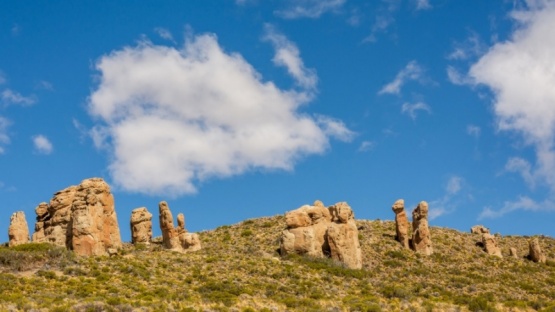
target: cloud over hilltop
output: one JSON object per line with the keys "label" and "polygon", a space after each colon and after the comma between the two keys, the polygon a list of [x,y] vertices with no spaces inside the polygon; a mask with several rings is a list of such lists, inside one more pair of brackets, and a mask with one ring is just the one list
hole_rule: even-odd
{"label": "cloud over hilltop", "polygon": [[313,72],[305,68],[295,45],[273,29],[267,29],[266,37],[276,48],[275,63],[286,67],[302,90],[282,90],[273,83],[262,79],[261,75],[239,54],[226,52],[220,46],[215,35],[205,34],[188,38],[182,49],[142,42],[133,47],[126,47],[101,57],[96,64],[100,77],[99,84],[89,97],[88,111],[98,122],[91,132],[96,145],[107,149],[111,155],[109,169],[114,182],[127,191],[154,194],[178,195],[195,192],[197,183],[206,179],[229,177],[255,169],[276,170],[292,170],[296,162],[306,155],[322,153],[329,147],[329,136],[348,141],[352,133],[341,121],[325,116],[310,116],[297,110],[309,100],[305,93],[313,91],[317,80]]}

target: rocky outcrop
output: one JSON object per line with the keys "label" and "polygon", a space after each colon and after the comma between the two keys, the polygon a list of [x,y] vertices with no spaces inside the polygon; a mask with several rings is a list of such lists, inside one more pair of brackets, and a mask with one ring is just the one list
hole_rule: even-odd
{"label": "rocky outcrop", "polygon": [[534,262],[545,263],[546,263],[546,258],[541,249],[539,242],[537,238],[533,238],[533,239],[529,241],[529,252],[528,259]]}
{"label": "rocky outcrop", "polygon": [[108,255],[108,249],[118,249],[122,246],[113,197],[107,183],[101,178],[84,179],[79,186],[71,186],[54,194],[49,204],[41,203],[35,210],[37,216],[33,238],[33,242],[47,242],[74,250],[77,255],[85,256],[100,255]]}
{"label": "rocky outcrop", "polygon": [[194,233],[188,233],[184,226],[185,226],[185,219],[183,214],[178,214],[178,226],[174,228],[173,216],[166,201],[159,202],[160,226],[162,231],[163,243],[164,247],[173,251],[182,252],[196,251],[201,249],[201,243],[198,234]]}
{"label": "rocky outcrop", "polygon": [[518,259],[518,256],[517,249],[513,247],[511,247],[510,249],[509,247],[509,252],[511,257]]}
{"label": "rocky outcrop", "polygon": [[23,211],[19,211],[12,214],[10,219],[10,223],[8,231],[9,239],[9,244],[8,242],[9,247],[13,247],[19,245],[29,243],[29,230],[25,215]]}
{"label": "rocky outcrop", "polygon": [[410,249],[409,243],[410,239],[409,228],[409,223],[408,218],[406,212],[404,208],[404,199],[399,199],[393,204],[392,209],[395,214],[396,236],[396,240],[400,242],[404,248]]}
{"label": "rocky outcrop", "polygon": [[132,211],[130,223],[132,240],[133,244],[141,243],[146,244],[150,244],[152,237],[152,214],[148,212],[147,207],[140,207],[142,208],[137,208]]}
{"label": "rocky outcrop", "polygon": [[428,205],[426,201],[421,201],[416,208],[412,211],[412,223],[413,233],[411,243],[411,247],[415,252],[420,253],[426,255],[431,255],[433,251],[431,236],[429,229],[427,217],[428,217]]}
{"label": "rocky outcrop", "polygon": [[285,217],[287,226],[287,229],[282,233],[280,241],[280,249],[282,255],[293,254],[303,254],[316,257],[329,257],[345,264],[349,267],[357,269],[362,267],[362,259],[360,245],[358,238],[358,230],[354,219],[354,215],[352,210],[347,203],[341,202],[327,208],[320,201],[316,201],[313,206],[305,205],[295,210],[286,213]]}
{"label": "rocky outcrop", "polygon": [[484,248],[484,250],[487,254],[496,256],[501,258],[503,257],[500,249],[497,244],[495,236],[488,233],[484,233],[483,235],[482,233],[482,244]]}
{"label": "rocky outcrop", "polygon": [[485,227],[482,225],[476,225],[472,227],[471,228],[470,232],[473,234],[483,234],[490,233],[489,229]]}

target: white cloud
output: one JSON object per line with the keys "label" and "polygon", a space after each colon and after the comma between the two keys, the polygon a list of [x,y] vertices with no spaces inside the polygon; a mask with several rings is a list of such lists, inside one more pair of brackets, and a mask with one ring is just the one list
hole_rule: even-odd
{"label": "white cloud", "polygon": [[5,89],[0,95],[3,103],[7,105],[14,104],[25,106],[31,105],[35,103],[36,101],[35,97],[31,96],[27,97],[22,95],[17,92],[13,91],[10,89]]}
{"label": "white cloud", "polygon": [[530,163],[526,160],[522,158],[516,157],[511,157],[507,162],[505,166],[505,170],[509,172],[515,172],[520,174],[524,180],[531,188],[535,188],[535,183],[536,177],[535,179],[534,174],[532,171],[532,167]]}
{"label": "white cloud", "polygon": [[[280,16],[287,19],[305,18],[317,18],[326,12],[333,11],[337,10],[342,7],[346,0],[289,0],[289,6],[287,9],[275,12]],[[241,2],[245,2],[240,0],[236,0],[236,3]]]}
{"label": "white cloud", "polygon": [[33,142],[35,149],[38,153],[45,154],[47,155],[52,153],[53,149],[53,145],[47,137],[43,135],[37,135],[32,137]]}
{"label": "white cloud", "polygon": [[516,132],[524,138],[526,144],[533,146],[536,152],[536,162],[534,166],[532,176],[537,180],[545,182],[555,193],[555,153],[554,149],[555,131],[555,77],[555,37],[552,32],[555,27],[555,1],[536,1],[528,3],[536,10],[514,12],[512,16],[518,21],[518,26],[510,40],[496,44],[471,67],[469,74],[477,84],[483,84],[490,88],[495,96],[493,108],[497,121],[498,130]]}
{"label": "white cloud", "polygon": [[158,27],[157,27],[153,30],[163,39],[168,40],[174,42],[175,42],[173,36],[170,31],[164,28]]}
{"label": "white cloud", "polygon": [[534,212],[543,211],[551,212],[555,211],[555,203],[550,200],[545,200],[541,202],[538,202],[526,196],[519,196],[518,200],[514,201],[508,201],[504,203],[503,207],[497,210],[493,209],[490,207],[485,207],[480,214],[478,218],[479,220],[489,218],[498,218],[508,213],[519,210],[530,211]]}
{"label": "white cloud", "polygon": [[[221,178],[241,174],[254,169],[292,170],[297,161],[307,155],[323,153],[328,147],[330,135],[346,140],[351,132],[339,121],[321,116],[313,117],[296,111],[307,99],[303,91],[281,90],[274,83],[263,81],[260,74],[237,53],[225,53],[219,45],[215,35],[206,34],[190,37],[182,49],[142,43],[135,47],[127,47],[104,56],[97,62],[96,67],[101,74],[99,85],[90,96],[88,106],[90,114],[99,121],[91,131],[96,146],[105,148],[111,153],[109,170],[116,184],[128,191],[152,194],[178,195],[195,192],[197,182],[211,178]],[[291,71],[295,78],[304,77],[300,72]],[[277,49],[282,48],[281,44],[276,44]]]}
{"label": "white cloud", "polygon": [[389,83],[382,87],[378,94],[399,94],[404,83],[409,80],[418,80],[422,78],[423,74],[423,70],[419,64],[415,61],[411,61],[398,73],[393,81]]}
{"label": "white cloud", "polygon": [[429,206],[429,216],[430,220],[432,220],[443,215],[451,213],[457,209],[456,197],[462,189],[464,182],[464,178],[457,176],[451,176],[447,182],[445,186],[445,195],[441,198],[430,201]]}
{"label": "white cloud", "polygon": [[295,44],[290,41],[282,34],[277,32],[273,26],[266,24],[265,29],[264,40],[271,42],[275,50],[275,55],[273,59],[274,64],[285,67],[290,75],[293,77],[298,85],[310,92],[314,91],[316,89],[317,81],[318,80],[314,70],[306,68],[300,56],[300,52]]}
{"label": "white cloud", "polygon": [[467,125],[467,129],[466,130],[467,134],[476,138],[480,137],[481,133],[481,128],[478,126],[470,124],[471,125]]}
{"label": "white cloud", "polygon": [[0,154],[3,154],[5,151],[2,145],[5,145],[10,143],[10,139],[7,132],[7,129],[11,123],[9,120],[4,117],[0,116]]}
{"label": "white cloud", "polygon": [[352,141],[352,140],[355,135],[355,133],[347,128],[344,123],[340,120],[329,117],[328,116],[318,115],[316,117],[316,121],[319,126],[326,135],[333,137],[341,141],[348,142]]}
{"label": "white cloud", "polygon": [[375,143],[371,141],[363,141],[359,147],[358,150],[360,152],[364,152],[372,150],[375,146]]}
{"label": "white cloud", "polygon": [[423,111],[429,113],[431,113],[431,108],[426,104],[422,102],[412,103],[404,103],[401,108],[401,113],[402,113],[409,115],[414,121],[417,117],[417,112],[419,111]]}
{"label": "white cloud", "polygon": [[416,0],[416,10],[427,10],[432,8],[431,4],[430,4],[429,0]]}
{"label": "white cloud", "polygon": [[456,69],[452,66],[449,65],[447,68],[447,72],[448,80],[452,83],[456,85],[464,85],[473,83],[473,82],[470,78],[463,74],[462,74]]}
{"label": "white cloud", "polygon": [[471,32],[467,39],[462,42],[455,42],[453,50],[447,57],[447,59],[452,60],[464,60],[481,55],[485,52],[486,48],[479,35],[475,32]]}

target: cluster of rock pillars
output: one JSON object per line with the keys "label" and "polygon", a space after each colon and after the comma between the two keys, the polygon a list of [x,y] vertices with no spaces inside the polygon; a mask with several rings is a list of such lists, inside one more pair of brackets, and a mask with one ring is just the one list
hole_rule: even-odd
{"label": "cluster of rock pillars", "polygon": [[[102,178],[91,178],[82,181],[79,185],[69,187],[54,194],[49,203],[42,202],[35,208],[36,216],[35,230],[31,240],[25,214],[21,211],[12,214],[8,231],[10,247],[31,242],[45,242],[68,248],[81,256],[109,255],[116,254],[122,245],[115,209],[113,196],[107,183]],[[306,205],[285,214],[286,228],[282,233],[280,239],[280,255],[297,254],[331,258],[353,269],[362,269],[362,257],[357,225],[351,208],[345,201],[327,207],[319,200],[312,205]],[[395,214],[396,238],[403,247],[424,255],[431,255],[433,251],[432,241],[428,224],[428,204],[424,201],[420,202],[412,212],[412,227],[410,226],[403,202],[401,198],[393,204],[392,209]],[[198,234],[188,232],[185,228],[185,216],[181,213],[177,215],[177,226],[174,226],[173,216],[166,202],[162,201],[159,205],[159,215],[163,248],[178,252],[187,252],[201,250],[201,243]],[[133,244],[150,244],[152,240],[152,214],[144,207],[132,210],[130,225]],[[471,228],[471,233],[482,235],[480,244],[488,254],[502,257],[501,251],[497,244],[495,236],[490,234],[488,229],[480,225]],[[546,263],[546,258],[542,252],[539,241],[535,238],[529,241],[529,259],[535,262]],[[510,248],[510,255],[518,258],[516,248]]]}

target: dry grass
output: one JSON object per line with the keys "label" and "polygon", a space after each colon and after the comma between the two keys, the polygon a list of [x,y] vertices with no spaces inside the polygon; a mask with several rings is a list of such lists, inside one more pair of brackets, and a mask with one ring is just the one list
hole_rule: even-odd
{"label": "dry grass", "polygon": [[[499,237],[498,241],[506,258],[500,259],[486,255],[476,244],[480,236],[442,228],[431,228],[435,252],[431,257],[422,257],[402,248],[394,239],[394,223],[385,221],[358,221],[364,261],[364,270],[351,270],[327,259],[312,259],[298,256],[282,258],[277,254],[279,235],[286,225],[282,216],[249,220],[230,226],[225,226],[199,234],[203,243],[203,250],[194,253],[182,254],[165,251],[158,244],[134,246],[126,245],[119,256],[113,257],[74,258],[72,254],[53,247],[21,247],[16,250],[0,249],[0,310],[91,311],[359,311],[555,311],[555,263],[541,264],[533,263],[523,258],[527,252],[527,237]],[[555,258],[555,239],[540,236],[540,242],[549,259]],[[519,260],[508,257],[508,247],[516,247],[522,256]]]}

